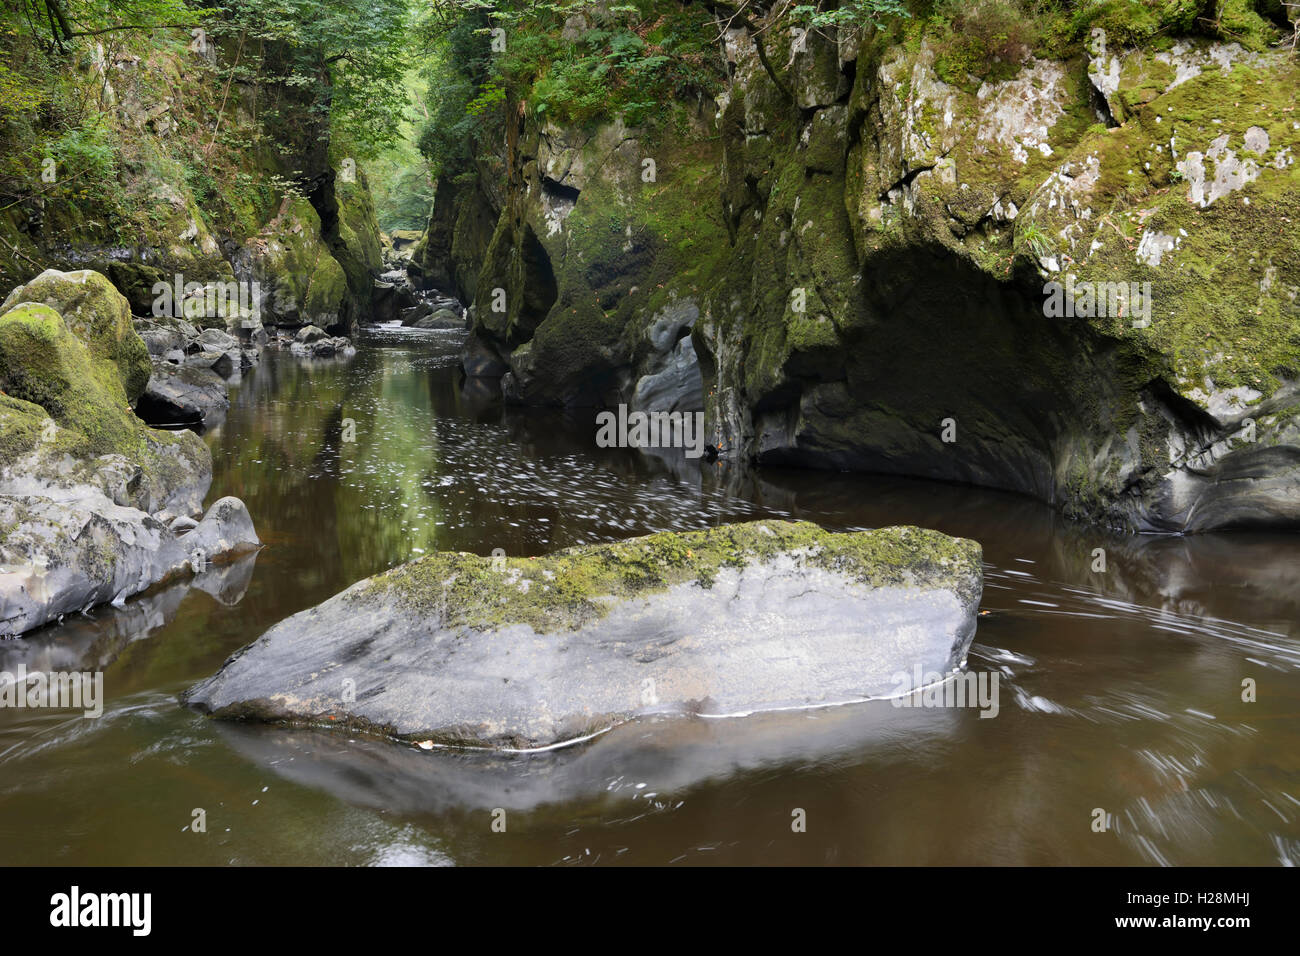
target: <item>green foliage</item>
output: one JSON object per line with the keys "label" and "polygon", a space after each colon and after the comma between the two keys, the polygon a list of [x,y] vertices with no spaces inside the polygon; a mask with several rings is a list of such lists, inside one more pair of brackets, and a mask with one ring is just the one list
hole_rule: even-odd
{"label": "green foliage", "polygon": [[422,118],[428,118],[426,82],[421,74],[413,71],[406,77],[406,87],[410,100],[417,105],[418,114],[412,113],[405,118],[402,125],[402,135],[395,145],[367,163],[368,180],[373,198],[376,218],[381,229],[390,232],[394,230],[423,230],[427,222],[434,192],[434,178],[430,161],[416,148],[417,131],[422,128]]}
{"label": "green foliage", "polygon": [[1185,33],[1194,32],[1202,7],[1213,6],[1213,0],[1168,0],[1101,0],[1101,2],[1082,2],[1073,14],[1073,25],[1076,36],[1085,37],[1093,26],[1105,29],[1109,41],[1118,45],[1141,45],[1164,32]]}
{"label": "green foliage", "polygon": [[[608,6],[586,0],[528,3],[521,0],[448,0],[436,4],[426,22],[426,36],[446,39],[450,48],[467,45],[463,32],[468,25],[481,44],[458,70],[458,81],[441,96],[444,103],[461,97],[473,116],[488,117],[507,102],[527,101],[537,114],[560,123],[584,125],[621,115],[632,125],[664,127],[684,105],[718,89],[722,73],[716,45],[717,27],[709,8],[694,4],[669,8],[650,0]],[[493,52],[490,43],[493,29],[506,48]],[[456,86],[466,81],[473,87],[468,96]],[[450,62],[462,64],[454,52]]]}
{"label": "green foliage", "polygon": [[1154,40],[1167,42],[1180,35],[1200,35],[1218,40],[1239,42],[1250,49],[1263,50],[1280,34],[1269,18],[1275,5],[1274,0],[1102,0],[1098,2],[1082,1],[1073,12],[1073,22],[1075,36],[1084,37],[1093,26],[1103,27],[1112,42],[1134,46],[1150,45]]}
{"label": "green foliage", "polygon": [[84,199],[94,195],[101,196],[117,187],[118,152],[106,129],[101,125],[95,125],[68,130],[48,145],[49,158],[56,160],[58,190],[66,197]]}
{"label": "green foliage", "polygon": [[806,23],[809,28],[820,30],[827,28],[858,28],[866,26],[881,27],[891,20],[911,16],[903,0],[845,0],[831,4],[823,1],[813,5],[798,5],[792,9],[791,14],[796,20]]}
{"label": "green foliage", "polygon": [[258,60],[262,74],[278,77],[290,89],[301,89],[317,114],[328,115],[332,136],[347,142],[348,152],[357,157],[371,157],[396,142],[408,100],[403,82],[408,66],[406,31],[410,23],[406,0],[226,0],[220,8],[222,18],[209,26],[213,35],[239,45],[245,56]]}
{"label": "green foliage", "polygon": [[1022,0],[936,0],[928,27],[931,42],[936,50],[935,71],[944,81],[962,87],[969,86],[971,76],[977,81],[1010,78],[1031,54],[1039,40],[1039,23]]}
{"label": "green foliage", "polygon": [[120,30],[146,31],[164,26],[189,28],[196,25],[211,9],[183,0],[63,0],[10,0],[10,15],[16,23],[22,24],[28,36],[39,39],[47,49],[65,52],[86,37],[99,37]]}
{"label": "green foliage", "polygon": [[427,55],[422,75],[427,85],[428,93],[423,106],[427,116],[416,138],[419,151],[428,160],[432,177],[466,169],[473,159],[476,140],[488,136],[495,129],[496,107],[500,100],[490,87],[491,52],[486,31],[489,24],[486,12],[478,9],[463,10],[457,18],[445,22],[434,18],[442,10],[436,4],[418,27]]}
{"label": "green foliage", "polygon": [[3,64],[0,64],[0,118],[7,119],[21,117],[34,113],[42,103],[42,97],[39,91],[28,84],[24,77],[16,73]]}

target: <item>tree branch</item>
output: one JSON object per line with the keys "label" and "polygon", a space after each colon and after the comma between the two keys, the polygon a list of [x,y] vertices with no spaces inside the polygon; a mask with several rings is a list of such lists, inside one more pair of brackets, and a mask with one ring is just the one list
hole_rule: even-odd
{"label": "tree branch", "polygon": [[66,32],[68,38],[84,36],[94,36],[116,31],[136,30],[173,29],[193,29],[201,27],[199,23],[186,24],[171,23],[167,24],[137,24],[121,25],[92,30]]}

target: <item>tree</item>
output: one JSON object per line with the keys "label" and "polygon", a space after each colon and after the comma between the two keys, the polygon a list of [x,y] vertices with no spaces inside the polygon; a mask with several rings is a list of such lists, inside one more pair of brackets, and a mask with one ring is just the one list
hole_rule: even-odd
{"label": "tree", "polygon": [[216,32],[240,35],[250,47],[256,46],[265,71],[288,86],[299,89],[323,122],[327,117],[332,134],[346,138],[349,150],[360,156],[371,156],[396,139],[407,102],[403,81],[408,61],[407,42],[408,9],[406,0],[228,0],[220,6],[222,25]]}
{"label": "tree", "polygon": [[48,31],[50,45],[63,52],[75,38],[95,36],[114,31],[137,30],[147,31],[167,27],[192,29],[207,10],[176,0],[52,0],[17,0],[17,4],[34,36]]}

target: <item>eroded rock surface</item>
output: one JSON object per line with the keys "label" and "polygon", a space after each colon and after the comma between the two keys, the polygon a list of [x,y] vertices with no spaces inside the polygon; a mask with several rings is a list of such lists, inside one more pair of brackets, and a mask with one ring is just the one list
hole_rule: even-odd
{"label": "eroded rock surface", "polygon": [[[759,10],[724,34],[727,72],[715,97],[683,111],[671,142],[615,119],[595,127],[567,126],[523,103],[495,166],[473,167],[440,186],[419,262],[473,306],[474,326],[464,361],[467,375],[500,377],[503,398],[524,404],[704,408],[711,444],[727,460],[918,475],[1026,492],[1076,517],[1130,530],[1199,531],[1230,527],[1300,527],[1300,229],[1300,125],[1293,92],[1300,84],[1300,61],[1270,45],[1271,28],[1251,12],[1227,40],[1213,38],[1170,7],[1101,10],[1089,31],[1048,52],[1025,48],[986,64],[954,62],[952,37],[921,20],[874,31],[805,31]],[[660,343],[656,330],[667,316],[695,313],[684,337]],[[584,22],[608,26],[619,14],[596,10]],[[1067,308],[1050,307],[1053,284],[1066,290]]]}

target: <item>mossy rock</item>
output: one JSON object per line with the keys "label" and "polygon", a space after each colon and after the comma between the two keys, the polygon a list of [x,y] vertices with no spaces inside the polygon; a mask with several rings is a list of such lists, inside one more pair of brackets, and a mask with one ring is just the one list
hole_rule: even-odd
{"label": "mossy rock", "polygon": [[91,347],[69,329],[65,319],[48,306],[31,302],[14,305],[0,315],[0,476],[22,488],[91,486],[117,502],[151,512],[164,509],[187,514],[198,510],[211,478],[211,456],[201,439],[189,432],[163,432],[150,429],[131,411],[117,365],[95,354]]}
{"label": "mossy rock", "polygon": [[22,303],[40,303],[56,312],[68,328],[88,346],[93,357],[110,361],[116,369],[127,400],[132,403],[142,394],[149,378],[151,367],[147,349],[133,328],[130,304],[105,276],[90,270],[63,273],[53,270],[47,270],[26,284],[12,291],[0,307],[0,317]]}
{"label": "mossy rock", "polygon": [[68,328],[63,317],[49,306],[27,302],[15,305],[0,315],[0,387],[7,395],[41,406],[60,426],[81,432],[89,440],[89,450],[95,454],[138,451],[139,434],[130,422],[133,418],[116,364],[94,355],[86,343]]}
{"label": "mossy rock", "polygon": [[520,749],[574,743],[642,714],[732,714],[817,707],[896,694],[900,670],[946,675],[961,667],[974,632],[982,589],[981,548],[975,542],[905,526],[837,535],[805,522],[763,521],[572,548],[547,556],[501,560],[468,554],[437,553],[357,584],[317,607],[287,619],[232,657],[216,675],[185,693],[185,701],[215,716],[322,725],[421,743]]}
{"label": "mossy rock", "polygon": [[1203,388],[1207,377],[1218,387],[1247,386],[1266,394],[1300,377],[1300,231],[1289,225],[1300,221],[1300,127],[1293,93],[1300,85],[1300,61],[1277,54],[1201,72],[1152,99],[1119,128],[1087,134],[1030,202],[1017,223],[1016,255],[1033,267],[1056,266],[1059,271],[1042,273],[1060,284],[1151,283],[1150,322],[1135,328],[1130,316],[1108,315],[1087,320],[1095,329],[1157,357],[1160,369],[1184,391]]}

